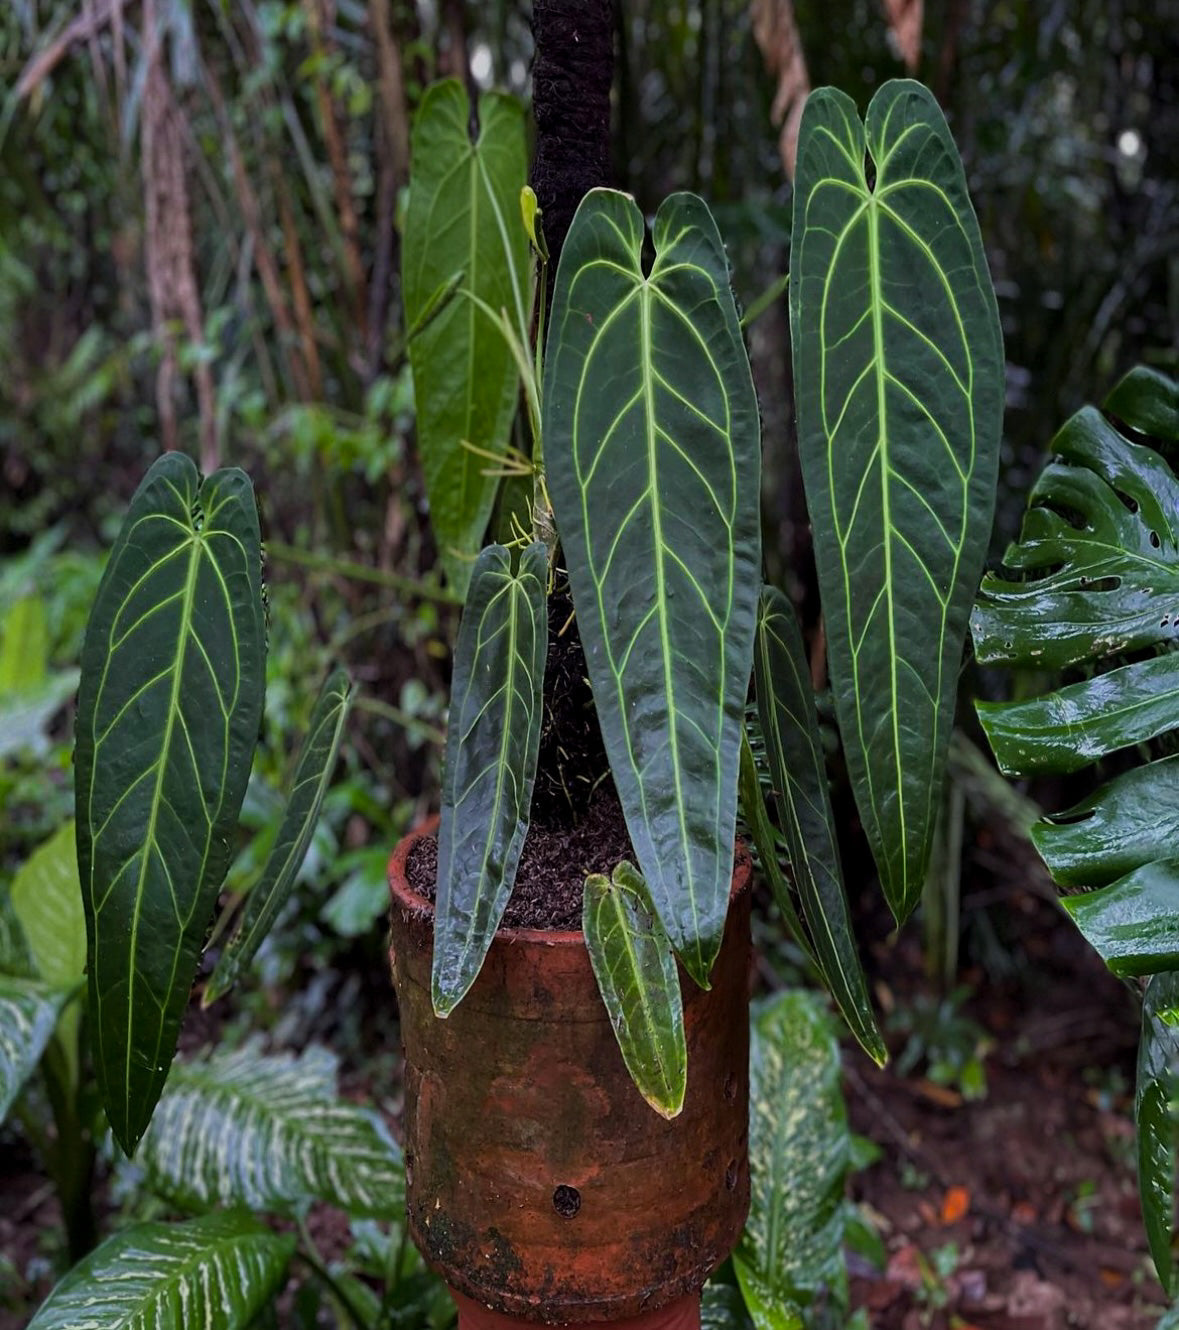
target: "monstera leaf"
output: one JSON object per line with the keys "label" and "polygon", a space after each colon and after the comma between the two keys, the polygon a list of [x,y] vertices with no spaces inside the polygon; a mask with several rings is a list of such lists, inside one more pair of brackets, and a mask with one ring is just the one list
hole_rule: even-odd
{"label": "monstera leaf", "polygon": [[539,541],[526,548],[513,575],[509,550],[491,545],[478,556],[456,643],[438,843],[438,864],[432,984],[434,1010],[446,1017],[475,980],[510,896],[527,831],[540,742],[543,679],[547,642],[547,554]]}
{"label": "monstera leaf", "polygon": [[[407,327],[421,326],[410,340],[418,440],[432,523],[447,574],[459,595],[465,592],[499,484],[488,463],[507,448],[517,395],[517,368],[510,348],[493,316],[506,309],[514,329],[527,341],[528,241],[520,216],[519,194],[528,177],[523,108],[515,99],[491,92],[479,98],[477,138],[471,139],[468,93],[458,80],[447,80],[428,88],[415,120],[412,138],[411,183],[404,227],[402,281]],[[460,294],[442,306],[437,298],[453,284]]]}
{"label": "monstera leaf", "polygon": [[251,483],[240,470],[220,470],[203,481],[190,458],[171,452],[154,463],[132,500],[100,585],[86,632],[76,726],[75,783],[78,861],[89,943],[89,1010],[98,1083],[115,1138],[130,1152],[145,1128],[168,1073],[207,922],[228,863],[260,725],[265,682],[265,649],[258,517]]}
{"label": "monstera leaf", "polygon": [[1144,1222],[1154,1263],[1164,1289],[1171,1297],[1176,1293],[1174,1263],[1176,1174],[1179,1157],[1179,974],[1167,973],[1154,976],[1146,987],[1138,1061],[1135,1110],[1138,1133],[1139,1182]]}
{"label": "monstera leaf", "polygon": [[877,1024],[855,942],[843,877],[814,700],[801,635],[791,604],[781,590],[765,587],[759,604],[755,656],[755,679],[761,725],[774,784],[774,797],[789,852],[792,874],[815,953],[828,986],[852,1032],[866,1052],[881,1066],[888,1054]]}
{"label": "monstera leaf", "polygon": [[256,1042],[234,1051],[217,1053],[205,1060],[176,1063],[150,1126],[141,1143],[138,1158],[153,1189],[189,1209],[237,1206],[260,1211],[291,1212],[318,1198],[358,1216],[397,1219],[404,1210],[404,1185],[400,1151],[377,1113],[337,1097],[335,1058],[327,1049],[313,1046],[295,1057],[289,1054],[264,1056]]}
{"label": "monstera leaf", "polygon": [[862,124],[850,98],[829,88],[810,94],[801,123],[795,188],[790,297],[799,443],[825,617],[831,681],[853,789],[890,907],[901,922],[920,898],[937,817],[967,620],[991,527],[1003,405],[1003,356],[996,302],[957,150],[930,92],[912,81],[892,81],[876,92]]}
{"label": "monstera leaf", "polygon": [[[1106,755],[1157,738],[1179,727],[1179,622],[1179,482],[1161,449],[1179,444],[1179,386],[1157,374],[1134,370],[1110,394],[1103,413],[1089,406],[1074,416],[1052,441],[1052,457],[1032,491],[1020,538],[1003,556],[1008,572],[985,577],[972,623],[977,657],[984,663],[1039,669],[1081,667],[1086,676],[1042,697],[1013,703],[980,703],[977,709],[1000,765],[1008,774],[1078,770]],[[1162,756],[1123,772],[1077,805],[1034,826],[1033,837],[1055,879],[1063,885],[1098,889],[1063,901],[1080,929],[1117,974],[1138,974],[1179,967],[1179,864],[1175,856],[1179,770],[1174,757]]]}
{"label": "monstera leaf", "polygon": [[847,1218],[843,1187],[851,1164],[851,1138],[841,1091],[839,1049],[830,1020],[814,993],[790,990],[776,996],[753,1015],[750,1067],[750,1213],[733,1261],[744,1298],[757,1330],[804,1330],[804,1309],[824,1290],[837,1305],[847,1305],[847,1278],[842,1249]]}
{"label": "monstera leaf", "polygon": [[34,1317],[27,1330],[182,1330],[199,1326],[207,1330],[247,1330],[280,1286],[296,1244],[293,1235],[275,1235],[253,1218],[242,1214],[212,1214],[184,1223],[140,1223],[111,1237],[63,1278]]}
{"label": "monstera leaf", "polygon": [[638,1090],[658,1114],[671,1120],[683,1109],[687,1078],[687,1054],[682,1001],[675,958],[665,933],[652,913],[646,885],[631,863],[623,861],[609,878],[596,873],[586,877],[583,904],[583,929],[591,963],[625,1063]]}
{"label": "monstera leaf", "polygon": [[556,285],[545,367],[543,432],[549,484],[602,733],[635,853],[661,922],[693,979],[704,986],[721,940],[731,880],[738,762],[760,577],[758,412],[718,231],[703,202],[688,193],[668,197],[652,226],[653,262],[645,269],[643,216],[630,196],[597,189],[583,199],[564,244]]}
{"label": "monstera leaf", "polygon": [[242,918],[221,957],[201,1000],[205,1008],[230,989],[252,959],[289,896],[311,841],[336,761],[353,694],[347,671],[337,668],[327,679],[316,702],[294,776],[288,801],[276,839],[260,878],[249,893]]}

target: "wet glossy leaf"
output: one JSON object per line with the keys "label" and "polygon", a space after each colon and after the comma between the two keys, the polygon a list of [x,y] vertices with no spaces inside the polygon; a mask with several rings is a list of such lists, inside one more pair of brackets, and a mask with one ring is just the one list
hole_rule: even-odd
{"label": "wet glossy leaf", "polygon": [[887,1051],[878,1027],[856,945],[843,879],[827,775],[803,643],[792,606],[782,591],[766,586],[759,603],[754,665],[759,714],[774,783],[774,800],[789,851],[792,873],[810,936],[828,986],[850,1029],[867,1053],[881,1066],[887,1059]]}
{"label": "wet glossy leaf", "polygon": [[535,542],[522,553],[518,573],[512,574],[510,552],[503,546],[491,545],[479,555],[471,581],[456,646],[438,841],[438,866],[432,982],[434,1010],[445,1017],[464,996],[477,975],[510,896],[528,826],[542,722],[542,692],[547,639],[547,558],[544,546]]}
{"label": "wet glossy leaf", "polygon": [[594,190],[583,199],[561,252],[545,366],[544,433],[548,477],[602,733],[635,852],[661,922],[689,972],[703,986],[720,944],[731,881],[739,748],[752,654],[753,621],[760,576],[758,412],[732,296],[724,247],[706,206],[692,194],[673,194],[660,207],[653,225],[654,263],[643,271],[644,218],[631,197],[607,190]]}
{"label": "wet glossy leaf", "polygon": [[1062,899],[1062,903],[1088,941],[1096,949],[1113,973],[1125,977],[1179,968],[1179,857],[1151,861],[1107,887]]}
{"label": "wet glossy leaf", "polygon": [[823,1291],[838,1305],[847,1305],[847,1279],[842,1252],[845,1221],[844,1182],[851,1160],[851,1141],[840,1086],[839,1049],[830,1020],[816,996],[803,990],[778,994],[756,1012],[752,1026],[750,1104],[751,1207],[746,1227],[732,1260],[757,1330],[802,1330],[804,1309]]}
{"label": "wet glossy leaf", "polygon": [[176,1063],[137,1156],[153,1189],[186,1208],[240,1206],[259,1211],[291,1212],[319,1199],[358,1216],[398,1219],[404,1211],[404,1182],[400,1151],[381,1118],[373,1110],[339,1099],[336,1083],[337,1060],[326,1048],[313,1046],[298,1054],[263,1055],[257,1042],[234,1051],[217,1053],[205,1060]]}
{"label": "wet glossy leaf", "polygon": [[1141,866],[1169,855],[1179,846],[1179,757],[1170,757],[1126,771],[1071,808],[1036,823],[1032,829],[1032,839],[1057,883],[1072,886],[1103,886]]}
{"label": "wet glossy leaf", "polygon": [[1179,1150],[1179,974],[1167,973],[1154,976],[1147,986],[1144,1002],[1136,1088],[1135,1115],[1137,1124],[1139,1186],[1145,1227],[1158,1277],[1168,1295],[1176,1293],[1174,1260],[1176,1181]]}
{"label": "wet glossy leaf", "polygon": [[967,620],[990,532],[1003,405],[1003,351],[994,294],[958,154],[936,101],[913,81],[892,81],[875,93],[863,125],[850,98],[829,88],[810,94],[801,124],[795,185],[790,300],[800,450],[825,615],[832,686],[853,788],[889,904],[901,921],[920,899],[937,814]]}
{"label": "wet glossy leaf", "polygon": [[[1007,571],[985,577],[972,625],[979,660],[1036,669],[1083,665],[1097,673],[1039,698],[1007,704],[980,704],[979,713],[1001,766],[1009,772],[1076,771],[1102,756],[1173,731],[1179,717],[1179,657],[1172,649],[1179,632],[1173,608],[1179,601],[1179,482],[1164,456],[1149,443],[1179,443],[1179,386],[1153,371],[1132,371],[1107,398],[1105,415],[1088,406],[1072,417],[1052,442],[1053,456],[1032,491],[1019,540],[1003,556]],[[1063,901],[1081,930],[1117,974],[1141,974],[1179,964],[1179,918],[1174,837],[1177,766],[1165,758],[1122,773],[1079,805],[1034,827],[1033,836],[1058,883],[1102,889]]]}
{"label": "wet glossy leaf", "polygon": [[250,480],[239,470],[221,470],[202,482],[190,458],[171,452],[154,463],[135,495],[108,562],[87,628],[78,705],[75,784],[79,867],[89,940],[90,1013],[97,1078],[115,1138],[130,1152],[143,1132],[165,1081],[211,908],[227,867],[260,724],[265,678],[265,647],[260,578],[261,554],[257,512]]}
{"label": "wet glossy leaf", "polygon": [[55,1029],[60,1011],[74,992],[73,988],[53,987],[32,979],[0,975],[0,1122],[4,1119],[28,1077],[34,1072]]}
{"label": "wet glossy leaf", "polygon": [[486,472],[495,465],[466,445],[500,455],[506,450],[517,397],[517,369],[508,345],[492,318],[467,297],[452,298],[427,325],[424,320],[437,294],[460,272],[462,290],[484,302],[497,315],[506,308],[514,327],[527,329],[528,238],[521,220],[519,196],[527,177],[523,108],[515,99],[491,92],[479,97],[479,135],[473,142],[469,133],[470,107],[465,87],[455,79],[430,86],[423,97],[413,128],[410,190],[404,225],[402,277],[406,325],[424,324],[408,343],[414,379],[417,434],[432,523],[448,577],[459,594],[464,594],[492,507],[498,480]]}
{"label": "wet glossy leaf", "polygon": [[[86,961],[86,929],[76,855],[75,826],[71,819],[33,853],[15,874],[11,888],[12,908],[24,938],[37,976],[47,984],[78,990],[84,980]],[[78,1040],[81,1000],[70,1003],[60,1014],[56,1033],[72,1085],[77,1083],[78,1061]]]}
{"label": "wet glossy leaf", "polygon": [[672,948],[653,911],[646,885],[631,863],[624,861],[615,868],[610,878],[597,874],[586,877],[583,904],[583,930],[593,969],[625,1063],[636,1086],[648,1103],[665,1118],[672,1119],[682,1111],[687,1079],[687,1055],[682,1002],[677,966]]}
{"label": "wet glossy leaf", "polygon": [[280,1287],[295,1246],[294,1236],[274,1234],[252,1217],[240,1214],[211,1214],[183,1223],[138,1223],[115,1234],[69,1272],[57,1285],[31,1322],[27,1330],[191,1330],[246,1330]]}
{"label": "wet glossy leaf", "polygon": [[354,691],[346,671],[338,668],[328,677],[315,704],[277,836],[261,876],[248,895],[241,920],[217,964],[201,1001],[206,1007],[231,988],[249,964],[289,896],[315,830],[323,800],[332,776]]}

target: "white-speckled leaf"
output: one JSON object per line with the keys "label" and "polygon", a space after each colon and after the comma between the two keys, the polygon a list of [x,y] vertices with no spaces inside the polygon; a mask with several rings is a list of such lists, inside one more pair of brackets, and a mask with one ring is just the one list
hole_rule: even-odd
{"label": "white-speckled leaf", "polygon": [[60,1281],[33,1319],[27,1330],[245,1330],[276,1292],[294,1249],[294,1236],[274,1234],[251,1217],[239,1214],[212,1214],[182,1224],[145,1223],[132,1226],[111,1237]]}
{"label": "white-speckled leaf", "polygon": [[137,1158],[154,1189],[188,1208],[240,1205],[256,1211],[289,1212],[319,1198],[358,1216],[395,1219],[404,1209],[404,1178],[400,1150],[377,1113],[337,1097],[335,1055],[314,1045],[299,1055],[264,1055],[253,1041],[239,1050],[175,1065]]}
{"label": "white-speckled leaf", "polygon": [[3,1120],[24,1083],[35,1069],[56,1025],[61,1008],[71,995],[72,989],[48,986],[31,979],[0,975],[0,1122]]}
{"label": "white-speckled leaf", "polygon": [[775,997],[756,1014],[752,1027],[750,1075],[750,1142],[751,1206],[747,1225],[733,1259],[738,1278],[757,1330],[803,1330],[802,1310],[825,1289],[838,1305],[846,1305],[847,1279],[842,1250],[845,1217],[844,1181],[850,1162],[850,1136],[839,1081],[839,1051],[831,1021],[815,994],[790,990]]}

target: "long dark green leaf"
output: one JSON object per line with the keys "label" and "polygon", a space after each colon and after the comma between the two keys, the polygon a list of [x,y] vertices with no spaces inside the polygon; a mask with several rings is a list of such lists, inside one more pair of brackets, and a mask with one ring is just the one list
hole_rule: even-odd
{"label": "long dark green leaf", "polygon": [[238,1206],[261,1211],[291,1212],[319,1199],[357,1216],[396,1219],[404,1213],[404,1182],[400,1151],[382,1120],[373,1110],[339,1099],[336,1083],[337,1061],[328,1050],[314,1045],[298,1055],[263,1056],[256,1042],[230,1052],[216,1053],[206,1060],[176,1063],[149,1129],[144,1135],[138,1157],[154,1190],[188,1208]]}
{"label": "long dark green leaf", "polygon": [[417,435],[433,525],[447,574],[457,592],[464,594],[491,510],[498,482],[474,447],[498,455],[506,450],[517,397],[517,368],[500,328],[472,299],[453,299],[439,308],[438,297],[461,272],[461,289],[498,313],[506,308],[513,325],[527,335],[528,241],[520,218],[519,195],[528,178],[523,109],[515,99],[491,92],[479,98],[479,134],[474,142],[469,135],[470,107],[464,86],[455,79],[434,84],[424,95],[413,128],[410,190],[403,239],[403,293],[407,326],[419,328],[408,344],[414,379]]}
{"label": "long dark green leaf", "polygon": [[803,1330],[803,1310],[824,1290],[837,1305],[847,1305],[847,1279],[842,1250],[845,1222],[844,1183],[851,1161],[851,1139],[841,1092],[839,1051],[830,1020],[816,996],[803,990],[779,994],[757,1012],[752,1027],[750,1071],[750,1145],[751,1205],[746,1227],[732,1260],[757,1330]]}
{"label": "long dark green leaf", "polygon": [[326,790],[330,782],[353,695],[351,683],[345,669],[336,669],[325,682],[314,708],[295,772],[283,819],[261,877],[249,893],[239,925],[221,957],[203,995],[202,1006],[208,1006],[232,987],[253,957],[290,894],[314,832]]}
{"label": "long dark green leaf", "polygon": [[602,732],[633,845],[660,919],[692,978],[705,985],[721,939],[731,880],[739,746],[751,663],[754,614],[760,577],[758,413],[720,237],[704,204],[692,194],[673,194],[659,208],[653,227],[654,263],[643,272],[643,217],[630,196],[595,189],[581,203],[561,253],[545,367],[544,432],[548,478]]}
{"label": "long dark green leaf", "polygon": [[34,1071],[56,1026],[59,1014],[73,992],[74,988],[54,987],[32,979],[0,975],[0,1123],[4,1119],[25,1082]]}
{"label": "long dark green leaf", "polygon": [[513,575],[509,550],[494,544],[480,554],[471,581],[456,647],[438,842],[438,866],[432,982],[434,1010],[445,1017],[464,996],[477,975],[510,896],[528,826],[542,722],[542,690],[547,641],[547,555],[539,541],[522,552],[518,574]]}
{"label": "long dark green leaf", "polygon": [[169,453],[154,463],[133,499],[102,580],[86,632],[77,718],[76,789],[78,857],[89,942],[90,1009],[98,1083],[115,1137],[130,1152],[143,1133],[167,1075],[209,914],[225,873],[260,724],[265,681],[260,538],[252,486],[241,470],[221,470],[202,482],[194,464],[182,454]]}
{"label": "long dark green leaf", "polygon": [[790,301],[800,450],[826,622],[831,680],[854,792],[890,906],[900,922],[919,900],[936,820],[967,620],[990,532],[1003,404],[1003,353],[995,298],[958,154],[933,95],[914,82],[893,80],[876,92],[863,125],[850,98],[829,88],[810,94],[800,128],[792,240]]}
{"label": "long dark green leaf", "polygon": [[1138,1061],[1135,1107],[1138,1136],[1139,1187],[1145,1227],[1159,1280],[1168,1296],[1176,1294],[1174,1265],[1176,1174],[1179,1158],[1179,973],[1165,973],[1154,976],[1146,987]]}
{"label": "long dark green leaf", "polygon": [[597,873],[586,877],[583,905],[583,930],[593,969],[625,1063],[638,1090],[656,1111],[669,1120],[679,1115],[683,1107],[687,1076],[687,1054],[682,1002],[677,965],[669,941],[653,912],[645,882],[630,863],[624,861],[616,867],[610,879]]}
{"label": "long dark green leaf", "polygon": [[1031,837],[1057,883],[1072,886],[1102,886],[1152,861],[1168,857],[1179,843],[1179,757],[1170,757],[1125,772],[1073,807],[1034,824]]}
{"label": "long dark green leaf", "polygon": [[1108,886],[1061,900],[1088,942],[1096,949],[1112,972],[1123,978],[1179,968],[1179,857],[1152,861]]}
{"label": "long dark green leaf", "polygon": [[782,592],[766,585],[759,604],[754,666],[759,713],[774,783],[775,802],[789,851],[793,876],[811,938],[833,997],[859,1044],[881,1066],[887,1061],[887,1051],[877,1024],[857,948],[845,890],[820,735],[801,634],[791,604]]}
{"label": "long dark green leaf", "polygon": [[183,1223],[139,1223],[116,1234],[70,1271],[58,1284],[30,1323],[28,1330],[223,1330],[246,1330],[278,1290],[295,1247],[295,1236],[275,1234],[249,1215],[211,1214]]}

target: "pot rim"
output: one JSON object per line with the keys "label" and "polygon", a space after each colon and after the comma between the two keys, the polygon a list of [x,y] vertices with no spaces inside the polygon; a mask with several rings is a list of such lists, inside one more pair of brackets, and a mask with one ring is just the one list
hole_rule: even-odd
{"label": "pot rim", "polygon": [[[409,883],[407,869],[409,855],[419,841],[437,832],[441,816],[435,812],[422,820],[398,842],[388,862],[387,880],[393,905],[411,914],[433,917],[434,903],[416,891]],[[559,947],[585,947],[585,938],[582,930],[554,930],[508,926],[501,923],[494,936],[505,941]],[[738,837],[736,844],[729,905],[744,892],[750,889],[752,881],[752,859],[748,847]]]}

